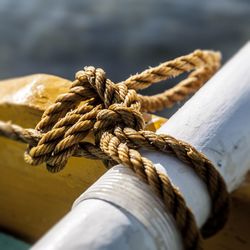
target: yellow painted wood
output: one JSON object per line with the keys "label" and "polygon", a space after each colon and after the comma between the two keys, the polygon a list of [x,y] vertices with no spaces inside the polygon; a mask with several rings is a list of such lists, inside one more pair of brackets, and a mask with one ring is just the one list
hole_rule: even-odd
{"label": "yellow painted wood", "polygon": [[[53,174],[47,172],[44,166],[30,166],[24,162],[23,155],[26,145],[0,137],[0,222],[0,226],[14,233],[31,242],[35,241],[60,219],[63,215],[69,211],[74,200],[99,177],[105,172],[105,168],[100,161],[95,161],[82,158],[71,158],[65,169],[61,173]],[[11,121],[24,127],[29,128],[33,128],[39,120],[44,109],[54,102],[55,98],[60,94],[68,91],[70,81],[55,76],[38,74],[25,77],[3,81],[0,81],[0,120]],[[148,122],[148,129],[155,130],[166,120],[155,116],[148,115],[144,117]]]}

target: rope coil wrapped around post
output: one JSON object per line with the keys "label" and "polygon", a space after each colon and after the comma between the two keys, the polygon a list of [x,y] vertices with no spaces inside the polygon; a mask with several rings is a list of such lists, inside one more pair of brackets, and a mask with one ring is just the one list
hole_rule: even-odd
{"label": "rope coil wrapped around post", "polygon": [[[216,52],[198,50],[190,54],[162,64],[130,77],[126,80],[116,84],[106,78],[105,72],[101,69],[92,67],[87,67],[76,73],[76,77],[68,93],[59,96],[53,105],[47,108],[35,129],[23,129],[15,125],[0,122],[0,134],[18,140],[26,142],[30,145],[25,153],[25,161],[33,166],[45,162],[48,170],[52,172],[57,172],[64,168],[70,156],[81,156],[103,160],[110,165],[120,163],[132,169],[141,180],[150,185],[156,195],[162,199],[164,204],[175,220],[176,224],[182,235],[185,249],[200,249],[202,236],[207,237],[215,233],[222,228],[227,219],[229,210],[229,197],[223,179],[210,161],[201,153],[187,143],[178,140],[168,135],[158,135],[153,132],[144,130],[143,112],[152,112],[171,106],[176,102],[180,101],[200,88],[216,71],[220,65],[220,54]],[[137,149],[141,147],[173,154],[182,161],[188,164],[205,183],[212,200],[212,211],[210,217],[200,232],[196,225],[194,216],[187,206],[183,197],[178,188],[174,186],[166,175],[158,172],[151,161],[141,155]],[[187,78],[171,89],[154,96],[144,96],[137,94],[136,90],[146,88],[152,84],[191,71]],[[91,131],[96,141],[91,143],[84,140]]]}

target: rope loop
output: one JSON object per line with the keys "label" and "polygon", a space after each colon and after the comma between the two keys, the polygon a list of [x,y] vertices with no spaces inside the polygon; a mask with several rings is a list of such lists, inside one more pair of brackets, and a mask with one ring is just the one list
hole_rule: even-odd
{"label": "rope loop", "polygon": [[[155,194],[161,198],[167,209],[172,215],[182,235],[185,249],[201,249],[201,236],[206,237],[212,235],[223,227],[228,217],[229,205],[229,198],[224,180],[214,166],[205,156],[187,143],[176,139],[168,135],[158,135],[153,132],[144,130],[145,124],[143,117],[143,112],[150,112],[160,110],[182,100],[199,89],[216,71],[220,65],[220,54],[217,52],[196,50],[192,53],[161,64],[156,67],[148,69],[141,73],[130,77],[126,80],[116,84],[106,78],[106,74],[102,69],[89,66],[77,72],[68,93],[61,95],[56,99],[55,103],[48,107],[34,131],[20,129],[16,125],[11,127],[12,131],[16,131],[14,137],[10,132],[10,125],[6,125],[3,134],[15,139],[24,141],[29,144],[24,157],[26,162],[33,165],[37,165],[45,162],[49,171],[57,172],[63,169],[71,156],[82,156],[94,159],[100,159],[113,165],[119,163],[133,170],[141,180],[150,185]],[[136,150],[141,147],[172,154],[191,167],[206,185],[212,201],[212,209],[210,217],[200,232],[196,224],[194,216],[188,207],[179,189],[172,184],[168,176],[158,171],[150,160],[144,157]],[[177,85],[162,93],[152,96],[143,96],[136,93],[137,90],[145,88],[157,82],[165,80],[171,77],[175,77],[185,72],[189,72],[188,76]],[[91,132],[95,138],[95,143],[86,142],[86,137]]]}

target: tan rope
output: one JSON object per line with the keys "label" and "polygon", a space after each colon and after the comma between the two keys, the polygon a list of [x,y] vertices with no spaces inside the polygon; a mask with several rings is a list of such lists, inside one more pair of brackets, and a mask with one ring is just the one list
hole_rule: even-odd
{"label": "tan rope", "polygon": [[[176,102],[182,100],[197,90],[213,75],[220,65],[220,54],[216,52],[198,50],[188,55],[180,57],[174,60],[163,63],[156,67],[148,69],[141,73],[130,77],[125,81],[115,84],[111,80],[107,79],[105,73],[101,68],[87,67],[76,73],[76,77],[68,93],[59,96],[53,105],[47,108],[35,129],[24,129],[16,125],[9,123],[0,122],[0,135],[30,144],[25,154],[25,161],[30,164],[35,165],[45,162],[49,171],[54,172],[60,171],[66,164],[69,156],[81,156],[96,159],[101,159],[112,165],[119,163],[132,169],[140,179],[149,184],[156,195],[162,199],[167,209],[172,215],[182,235],[185,249],[201,249],[201,236],[196,224],[195,219],[178,188],[173,185],[167,175],[163,174],[156,169],[150,160],[142,156],[137,149],[143,147],[152,150],[156,150],[175,155],[179,159],[190,166],[205,183],[212,200],[212,209],[210,217],[201,230],[202,236],[207,237],[215,233],[223,227],[227,219],[229,210],[229,197],[223,179],[211,162],[205,156],[190,145],[167,135],[158,135],[153,132],[144,130],[144,120],[142,116],[142,112],[154,111],[171,106]],[[147,87],[152,84],[191,71],[187,78],[174,87],[160,94],[153,96],[146,96],[138,95],[135,91]],[[85,138],[91,131],[96,139],[94,144],[84,141]]]}

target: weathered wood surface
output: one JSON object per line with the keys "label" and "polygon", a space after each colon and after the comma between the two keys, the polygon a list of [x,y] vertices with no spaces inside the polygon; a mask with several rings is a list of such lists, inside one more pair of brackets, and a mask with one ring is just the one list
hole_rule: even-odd
{"label": "weathered wood surface", "polygon": [[[43,234],[69,210],[74,200],[91,184],[100,176],[105,172],[105,168],[100,162],[83,159],[71,158],[68,165],[65,170],[57,174],[48,173],[43,167],[32,167],[24,163],[23,158],[23,153],[26,146],[20,143],[10,141],[9,139],[0,138],[0,169],[1,173],[0,178],[0,226],[15,233],[32,242],[36,240]],[[46,75],[33,75],[31,76],[9,80],[0,82],[0,119],[8,121],[9,120],[25,127],[34,127],[41,115],[43,110],[54,101],[57,95],[67,91],[70,81],[58,77]],[[250,230],[249,226],[250,210],[250,176],[247,180],[236,192],[232,193],[233,201],[232,214],[226,228],[216,236],[206,242],[206,249],[249,249],[250,245],[249,236]]]}
{"label": "weathered wood surface", "polygon": [[[104,173],[105,169],[99,162],[82,159],[71,158],[66,169],[55,175],[47,172],[45,168],[41,167],[32,167],[25,163],[23,159],[23,155],[26,145],[8,140],[4,138],[0,138],[0,200],[0,223],[2,227],[16,233],[21,236],[30,241],[34,241],[42,235],[70,209],[74,199],[94,181]],[[34,127],[39,120],[43,110],[54,101],[57,95],[61,93],[66,92],[69,86],[69,81],[58,77],[46,75],[33,75],[27,77],[0,82],[0,119],[18,124],[27,127]]]}

